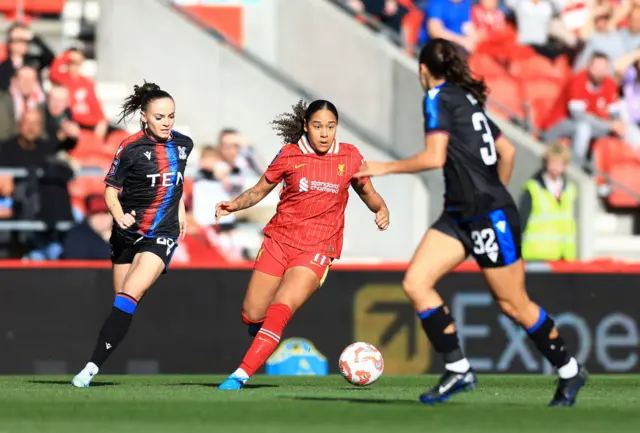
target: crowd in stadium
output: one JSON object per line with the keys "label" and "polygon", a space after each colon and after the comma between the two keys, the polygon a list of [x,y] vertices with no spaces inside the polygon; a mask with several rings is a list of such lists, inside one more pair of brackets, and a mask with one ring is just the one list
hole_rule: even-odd
{"label": "crowd in stadium", "polygon": [[[521,125],[548,144],[559,144],[571,149],[573,163],[589,170],[594,168],[625,184],[635,186],[640,128],[640,3],[633,0],[509,0],[502,4],[497,0],[342,0],[359,20],[373,28],[393,32],[409,52],[430,38],[439,37],[455,41],[469,53],[472,70],[485,78],[491,90],[489,107],[496,114]],[[0,167],[28,169],[24,173],[0,171],[0,221],[44,221],[44,230],[0,230],[0,257],[27,258],[34,260],[108,258],[109,218],[100,196],[103,187],[101,174],[81,175],[81,168],[107,169],[120,142],[129,133],[106,117],[93,80],[83,74],[84,51],[74,48],[56,54],[28,26],[17,22],[7,31],[0,71]],[[225,129],[208,145],[201,145],[199,168],[195,176],[188,176],[186,204],[190,212],[189,239],[173,260],[178,261],[203,254],[237,261],[250,256],[255,241],[247,242],[237,234],[235,218],[214,226],[211,211],[201,197],[207,195],[209,203],[236,195],[266,168],[258,162],[249,141],[233,129]],[[613,194],[607,177],[602,177],[600,193],[613,207],[637,206],[635,199],[623,193]],[[75,222],[68,234],[59,222]],[[549,190],[556,188],[543,180],[542,185]],[[265,222],[263,214],[254,220]],[[96,242],[85,242],[88,235]]]}
{"label": "crowd in stadium", "polygon": [[[418,46],[431,37],[440,37],[457,42],[469,52],[471,65],[474,72],[485,77],[491,90],[491,107],[495,113],[520,124],[547,143],[559,142],[572,149],[574,164],[590,169],[596,168],[629,185],[636,186],[635,177],[628,168],[638,162],[637,147],[640,143],[640,75],[640,2],[629,0],[481,0],[477,2],[470,0],[345,0],[345,4],[358,14],[366,14],[375,21],[395,28],[407,46]],[[613,206],[624,207],[635,201],[618,194],[608,197],[612,190],[602,178],[600,192]]]}
{"label": "crowd in stadium", "polygon": [[[15,224],[0,230],[0,258],[23,258],[33,260],[77,259],[81,260],[108,259],[110,254],[108,241],[111,233],[111,218],[102,197],[104,174],[109,167],[120,142],[131,133],[121,126],[110,123],[97,95],[95,82],[82,73],[85,58],[81,49],[72,48],[57,54],[25,24],[14,22],[7,32],[6,49],[0,62],[0,169],[0,221]],[[194,202],[201,203],[199,213],[190,212],[189,235],[174,258],[177,262],[189,260],[191,256],[206,257],[226,261],[241,260],[251,254],[236,234],[234,217],[214,227],[212,219],[214,203],[238,194],[243,190],[246,182],[254,181],[262,169],[254,157],[249,142],[233,129],[226,129],[221,132],[215,145],[204,145],[197,174],[186,180],[187,192],[186,203],[190,211]],[[43,227],[23,227],[15,222],[43,222]]]}

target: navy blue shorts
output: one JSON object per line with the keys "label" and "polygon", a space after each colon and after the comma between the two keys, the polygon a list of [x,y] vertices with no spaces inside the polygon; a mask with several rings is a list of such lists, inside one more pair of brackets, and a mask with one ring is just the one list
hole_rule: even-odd
{"label": "navy blue shorts", "polygon": [[165,266],[163,273],[167,272],[173,254],[178,246],[177,241],[170,237],[146,237],[139,234],[130,232],[114,227],[110,240],[111,256],[111,260],[113,264],[131,264],[136,254],[144,252],[150,252],[156,255],[164,262]]}
{"label": "navy blue shorts", "polygon": [[431,227],[460,241],[463,245],[468,255],[472,255],[481,268],[492,268],[508,266],[517,261],[521,258],[521,234],[520,217],[516,208],[512,207],[505,208],[492,211],[485,215],[471,219],[462,221],[445,212],[440,217]]}

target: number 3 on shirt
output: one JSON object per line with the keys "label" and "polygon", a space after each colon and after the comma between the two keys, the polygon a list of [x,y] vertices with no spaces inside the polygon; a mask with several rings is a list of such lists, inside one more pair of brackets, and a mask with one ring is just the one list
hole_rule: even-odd
{"label": "number 3 on shirt", "polygon": [[497,156],[494,139],[487,119],[484,113],[480,112],[477,112],[472,115],[472,123],[475,131],[483,132],[482,139],[487,145],[486,147],[482,147],[480,151],[483,161],[487,165],[494,165],[497,161]]}

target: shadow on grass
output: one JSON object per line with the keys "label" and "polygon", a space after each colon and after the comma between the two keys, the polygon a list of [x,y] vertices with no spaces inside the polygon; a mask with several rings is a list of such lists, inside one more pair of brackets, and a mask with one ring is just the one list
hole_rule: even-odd
{"label": "shadow on grass", "polygon": [[[194,386],[198,387],[217,388],[221,383],[194,383],[182,382],[184,383],[168,384],[168,386]],[[249,389],[270,388],[276,388],[280,385],[266,384],[246,384],[243,389]]]}
{"label": "shadow on grass", "polygon": [[[52,385],[63,385],[71,387],[71,381],[55,380],[31,380],[27,383],[37,384]],[[113,386],[119,385],[118,383],[114,382],[97,381],[91,383],[90,387]]]}
{"label": "shadow on grass", "polygon": [[343,402],[365,404],[379,404],[402,405],[418,405],[422,403],[412,400],[392,400],[382,399],[360,398],[336,397],[284,397],[290,399],[302,401],[312,401],[339,402]]}

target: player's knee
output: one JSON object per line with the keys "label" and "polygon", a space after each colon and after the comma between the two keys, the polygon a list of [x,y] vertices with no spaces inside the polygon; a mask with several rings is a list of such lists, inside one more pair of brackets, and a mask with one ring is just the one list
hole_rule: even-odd
{"label": "player's knee", "polygon": [[243,322],[248,325],[258,323],[264,321],[265,317],[265,312],[263,309],[252,307],[254,308],[243,306],[242,315]]}
{"label": "player's knee", "polygon": [[409,277],[405,277],[402,284],[403,289],[405,293],[410,299],[415,300],[421,297],[427,296],[432,287],[429,283],[424,281]]}

